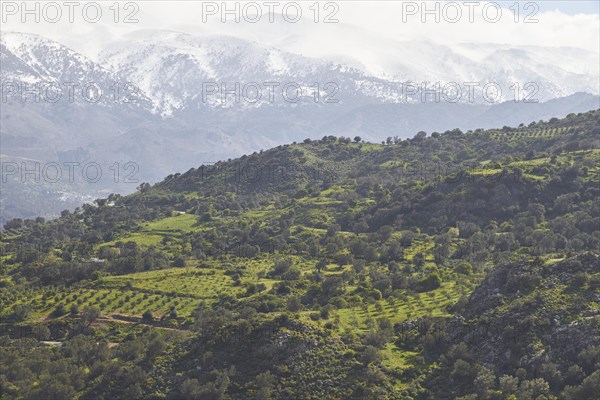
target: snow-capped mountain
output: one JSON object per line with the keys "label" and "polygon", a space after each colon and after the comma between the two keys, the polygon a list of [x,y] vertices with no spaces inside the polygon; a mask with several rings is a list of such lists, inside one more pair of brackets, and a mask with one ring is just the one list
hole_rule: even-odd
{"label": "snow-capped mountain", "polygon": [[[210,105],[214,107],[233,106],[236,97],[228,94],[223,101],[220,88],[217,94],[201,97],[206,90],[205,83],[226,84],[227,89],[231,89],[234,83],[295,82],[305,88],[303,95],[309,101],[316,81],[322,93],[324,83],[333,82],[338,90],[336,94],[340,102],[349,102],[356,107],[374,103],[417,103],[422,101],[422,89],[442,91],[441,101],[472,102],[481,104],[521,99],[544,101],[581,92],[598,94],[599,70],[597,66],[598,55],[580,49],[568,48],[551,49],[536,47],[460,44],[454,48],[426,41],[405,42],[387,39],[370,49],[372,63],[367,66],[342,57],[309,58],[277,47],[264,45],[231,36],[198,36],[168,31],[139,31],[122,41],[111,44],[98,56],[101,63],[136,83],[154,102],[155,111],[167,117],[179,110]],[[261,100],[254,103],[239,101],[238,107],[265,106],[268,96],[264,91]],[[493,92],[488,97],[484,97],[484,86],[491,83],[500,88],[500,93]],[[294,49],[294,37],[288,37],[285,43]],[[462,94],[454,96],[450,92],[458,88]],[[436,102],[435,96],[428,96],[425,101]]]}
{"label": "snow-capped mountain", "polygon": [[[16,92],[7,96],[25,102],[49,103],[68,102],[82,106],[86,103],[109,107],[119,103],[127,103],[134,108],[149,107],[148,99],[133,87],[127,88],[127,80],[77,52],[55,41],[37,35],[14,32],[3,32],[0,38],[0,52],[2,59],[2,67],[1,75],[3,82],[19,82],[25,85]],[[27,93],[34,90],[38,92],[38,99],[31,93],[21,96],[21,92]]]}
{"label": "snow-capped mountain", "polygon": [[[300,86],[301,103],[319,102],[321,96],[341,102],[351,102],[362,96],[364,101],[402,101],[402,94],[397,83],[389,82],[369,76],[355,68],[318,59],[313,59],[272,47],[267,47],[237,38],[225,36],[196,36],[175,32],[162,32],[139,32],[128,40],[109,45],[99,56],[100,62],[134,82],[154,101],[155,111],[164,116],[171,116],[174,112],[188,108],[198,109],[203,106],[230,107],[236,104],[241,108],[250,107],[254,108],[270,104],[285,104],[287,99],[296,97],[295,87],[290,87],[289,96],[283,97],[283,86],[289,83]],[[226,90],[235,90],[238,83],[239,102],[234,94],[222,95]],[[247,84],[249,88],[245,98],[252,101],[244,101],[244,88]],[[269,86],[264,83],[275,83],[279,86]],[[255,90],[261,90],[260,97]],[[409,97],[406,101],[415,101]],[[270,98],[269,92],[275,93]]]}

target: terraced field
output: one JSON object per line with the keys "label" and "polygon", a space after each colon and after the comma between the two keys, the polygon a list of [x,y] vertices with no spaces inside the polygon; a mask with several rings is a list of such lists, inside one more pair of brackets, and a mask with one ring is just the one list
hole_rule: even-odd
{"label": "terraced field", "polygon": [[507,132],[501,131],[494,131],[490,133],[491,137],[497,140],[507,141],[514,140],[524,139],[547,138],[545,139],[554,137],[558,135],[562,135],[572,133],[572,129],[564,127],[560,127],[556,128],[536,129],[521,129],[517,131],[511,131]]}
{"label": "terraced field", "polygon": [[190,317],[195,309],[202,303],[210,304],[221,296],[228,295],[234,296],[244,291],[240,286],[234,286],[232,278],[224,274],[222,269],[209,268],[205,270],[186,268],[175,268],[167,270],[146,272],[103,278],[92,284],[72,290],[63,290],[54,296],[51,290],[31,297],[25,296],[18,302],[32,306],[38,318],[44,318],[53,314],[59,304],[68,312],[74,307],[80,310],[89,306],[98,307],[103,314],[117,313],[123,315],[140,316],[148,310],[156,316],[168,315],[175,311],[177,316],[184,318]]}
{"label": "terraced field", "polygon": [[345,329],[357,329],[363,332],[368,331],[379,318],[388,318],[392,324],[403,322],[407,320],[429,315],[430,316],[446,316],[450,315],[446,309],[447,306],[455,304],[461,295],[456,291],[454,282],[449,282],[436,290],[425,293],[416,293],[411,295],[407,295],[403,300],[392,298],[377,301],[372,304],[368,304],[337,310],[333,315],[339,317],[339,328],[342,332]]}

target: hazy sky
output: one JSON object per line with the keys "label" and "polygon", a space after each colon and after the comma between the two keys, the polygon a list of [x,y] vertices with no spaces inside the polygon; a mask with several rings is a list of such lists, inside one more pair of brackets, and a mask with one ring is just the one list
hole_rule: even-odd
{"label": "hazy sky", "polygon": [[[291,2],[281,1],[276,11],[274,24],[268,21],[268,8],[263,1],[256,1],[264,15],[258,23],[250,23],[242,17],[254,17],[253,7],[248,6],[246,15],[240,11],[240,22],[236,23],[231,14],[225,22],[221,21],[221,2],[183,1],[150,1],[120,2],[117,23],[115,17],[114,0],[102,2],[102,15],[96,23],[82,18],[83,1],[73,12],[74,23],[68,22],[68,8],[61,6],[61,17],[58,22],[48,21],[56,16],[56,10],[47,5],[47,19],[43,13],[44,2],[27,2],[32,9],[38,3],[40,22],[34,21],[35,14],[23,15],[21,1],[2,1],[2,30],[37,33],[59,41],[92,58],[108,43],[122,39],[136,30],[157,29],[173,30],[197,34],[224,34],[237,36],[269,45],[285,46],[288,40],[296,52],[318,57],[333,53],[359,55],[361,46],[376,46],[388,40],[406,41],[413,40],[428,40],[450,45],[454,43],[495,43],[499,44],[577,47],[600,54],[599,1],[556,1],[518,2],[518,7],[514,7],[515,1],[497,1],[503,8],[499,20],[493,21],[497,8],[488,2],[477,2],[470,8],[462,1],[427,2],[427,7],[438,7],[439,22],[435,21],[436,15],[424,15],[421,1],[322,1],[319,6],[319,22],[315,23],[315,10],[310,8],[314,1],[299,1],[303,18],[297,23],[287,22],[281,18],[283,5]],[[95,7],[87,6],[88,19],[95,18]],[[227,5],[232,8],[238,3],[241,10],[247,2],[231,2]],[[214,15],[204,16],[212,11],[210,3],[219,8]],[[338,23],[324,23],[323,19],[328,15]],[[289,7],[287,15],[294,18],[295,7]],[[131,13],[133,23],[124,23],[125,17]],[[62,0],[54,3],[62,5]]]}
{"label": "hazy sky", "polygon": [[[549,11],[558,10],[564,13],[572,15],[580,13],[596,14],[600,13],[600,2],[595,0],[577,1],[563,1],[547,0],[537,1],[541,11]],[[497,1],[500,5],[507,8],[514,4],[514,1]]]}
{"label": "hazy sky", "polygon": [[[600,2],[595,0],[575,1],[565,1],[543,0],[536,2],[540,6],[540,11],[553,11],[557,10],[569,15],[578,14],[598,14],[600,11]],[[506,8],[511,6],[516,2],[512,1],[498,1],[497,3]],[[528,2],[522,1],[523,5]]]}

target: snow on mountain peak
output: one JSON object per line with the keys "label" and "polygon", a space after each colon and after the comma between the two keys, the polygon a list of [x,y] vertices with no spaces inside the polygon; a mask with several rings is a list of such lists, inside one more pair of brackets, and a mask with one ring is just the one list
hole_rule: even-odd
{"label": "snow on mountain peak", "polygon": [[[292,82],[306,88],[317,83],[322,87],[331,81],[336,84],[343,101],[361,101],[391,103],[418,101],[418,99],[407,99],[401,88],[403,82],[411,82],[417,85],[477,82],[482,86],[489,82],[497,83],[503,87],[502,100],[513,100],[511,88],[515,83],[521,87],[529,83],[537,84],[536,100],[542,101],[579,92],[598,94],[597,82],[600,76],[597,64],[597,55],[580,49],[560,48],[559,54],[567,57],[557,56],[557,50],[533,46],[487,45],[464,43],[453,46],[442,45],[431,41],[402,41],[387,39],[379,41],[357,60],[344,54],[353,54],[345,48],[339,48],[341,55],[313,58],[302,55],[302,38],[292,32],[281,40],[266,45],[235,36],[208,34],[193,34],[164,30],[140,30],[125,35],[120,41],[112,42],[101,51],[95,62],[55,41],[37,35],[14,32],[3,32],[1,40],[3,63],[2,78],[9,79],[13,74],[23,81],[50,80],[56,81],[90,79],[104,81],[124,79],[135,84],[142,95],[151,99],[151,111],[166,118],[181,110],[208,107],[229,107],[235,104],[224,104],[217,95],[207,102],[203,91],[206,84],[226,84],[228,89],[235,84],[278,82],[282,84]],[[242,107],[259,107],[265,104],[264,99],[254,104],[238,103]]]}

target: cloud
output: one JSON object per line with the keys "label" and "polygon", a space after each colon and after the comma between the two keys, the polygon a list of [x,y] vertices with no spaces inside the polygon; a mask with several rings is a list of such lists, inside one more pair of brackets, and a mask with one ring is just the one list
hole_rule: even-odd
{"label": "cloud", "polygon": [[[516,23],[514,9],[502,8],[500,21],[492,22],[497,10],[493,2],[477,2],[476,6],[466,6],[467,2],[427,2],[425,7],[434,13],[426,13],[422,2],[382,1],[354,1],[320,2],[316,9],[311,2],[299,2],[303,18],[297,23],[286,22],[282,17],[282,8],[291,2],[282,1],[274,14],[276,22],[270,23],[268,9],[264,1],[257,1],[263,15],[259,23],[249,23],[243,18],[252,19],[256,8],[242,1],[238,5],[240,23],[236,23],[234,14],[226,14],[227,23],[221,22],[222,13],[221,2],[213,2],[219,9],[204,21],[211,2],[173,1],[141,1],[125,7],[126,2],[120,2],[117,13],[112,2],[102,3],[102,18],[92,24],[82,13],[84,6],[74,12],[74,22],[69,22],[64,7],[61,21],[51,24],[41,14],[39,24],[34,21],[34,15],[25,15],[26,23],[22,22],[22,9],[16,15],[2,15],[6,20],[2,29],[35,33],[57,40],[92,58],[107,44],[139,29],[164,29],[196,34],[227,34],[315,57],[337,56],[354,58],[358,63],[371,64],[373,56],[371,49],[380,47],[391,40],[400,42],[412,40],[431,41],[453,47],[461,43],[490,43],[520,46],[575,47],[598,53],[600,46],[598,14],[569,14],[551,9],[563,7],[573,13],[572,2],[553,2],[554,8],[526,9],[521,1]],[[531,13],[535,23],[525,23],[525,17]],[[296,7],[288,7],[288,15],[294,17]],[[228,10],[236,9],[235,2],[227,2]],[[327,16],[339,23],[323,23]],[[140,22],[124,23],[127,16]],[[13,3],[19,6],[22,2],[3,2]]]}

